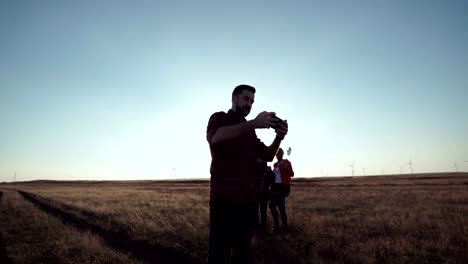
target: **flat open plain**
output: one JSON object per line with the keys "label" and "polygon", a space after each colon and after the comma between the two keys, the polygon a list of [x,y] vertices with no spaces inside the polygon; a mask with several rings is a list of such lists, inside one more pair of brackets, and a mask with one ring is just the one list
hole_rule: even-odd
{"label": "flat open plain", "polygon": [[[177,181],[41,181],[0,184],[0,263],[203,263],[207,260],[208,244],[209,211],[208,206],[209,182],[205,180]],[[468,263],[468,173],[435,173],[408,175],[293,179],[291,193],[287,200],[287,208],[291,229],[289,233],[274,236],[271,231],[272,222],[270,212],[267,230],[256,230],[253,241],[253,252],[257,263]]]}

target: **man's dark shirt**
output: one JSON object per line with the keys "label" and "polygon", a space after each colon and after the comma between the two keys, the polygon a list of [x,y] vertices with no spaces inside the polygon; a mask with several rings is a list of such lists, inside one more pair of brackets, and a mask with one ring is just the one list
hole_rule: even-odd
{"label": "man's dark shirt", "polygon": [[255,201],[254,178],[255,168],[254,168],[256,156],[264,159],[267,152],[267,146],[258,139],[254,129],[245,133],[234,139],[215,144],[211,144],[211,138],[220,127],[235,125],[246,121],[246,119],[240,116],[235,112],[229,109],[228,113],[222,112],[214,113],[210,118],[207,129],[207,139],[209,143],[212,159],[210,171],[211,175],[210,188],[210,199],[221,199],[240,204],[247,204]]}

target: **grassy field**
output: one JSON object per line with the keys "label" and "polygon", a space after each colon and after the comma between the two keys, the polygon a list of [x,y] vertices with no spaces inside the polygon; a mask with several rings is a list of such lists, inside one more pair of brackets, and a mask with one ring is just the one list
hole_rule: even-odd
{"label": "grassy field", "polygon": [[106,246],[101,237],[97,236],[89,231],[80,231],[73,227],[64,224],[56,218],[40,210],[30,203],[26,201],[15,191],[1,190],[0,219],[0,263],[77,263],[139,263],[126,254],[114,250]]}
{"label": "grassy field", "polygon": [[[16,263],[51,263],[41,260],[54,252],[54,261],[62,263],[203,263],[207,260],[209,216],[208,203],[209,185],[207,181],[165,182],[148,181],[108,182],[56,182],[38,181],[13,184],[0,184],[1,197],[0,212],[0,259]],[[271,230],[257,230],[253,240],[253,250],[257,263],[468,263],[468,173],[450,173],[391,176],[295,179],[292,184],[291,193],[287,200],[287,207],[291,230],[288,234],[273,235]],[[269,214],[269,227],[273,223]]]}

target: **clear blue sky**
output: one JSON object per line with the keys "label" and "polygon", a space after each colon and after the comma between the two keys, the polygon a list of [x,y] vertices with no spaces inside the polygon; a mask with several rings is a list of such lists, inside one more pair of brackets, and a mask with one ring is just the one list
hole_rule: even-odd
{"label": "clear blue sky", "polygon": [[[110,1],[1,1],[0,9],[0,181],[11,181],[16,170],[18,180],[49,179],[150,179],[173,178],[173,167],[176,178],[209,177],[210,153],[205,137],[209,116],[215,111],[227,111],[231,105],[231,92],[236,85],[244,83],[257,87],[256,101],[248,119],[254,118],[261,110],[274,111],[289,121],[290,131],[282,146],[292,148],[291,159],[298,177],[351,175],[350,164],[354,161],[357,176],[365,168],[366,174],[397,173],[411,158],[416,172],[454,171],[454,162],[468,172],[468,145],[468,7],[467,1],[238,1]],[[268,146],[274,138],[273,130],[257,130],[258,135]]]}

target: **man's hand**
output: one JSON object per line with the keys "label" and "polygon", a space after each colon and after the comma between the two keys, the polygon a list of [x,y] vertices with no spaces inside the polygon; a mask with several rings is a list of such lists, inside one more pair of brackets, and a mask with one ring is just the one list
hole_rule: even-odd
{"label": "man's hand", "polygon": [[284,122],[280,122],[275,130],[277,138],[284,139],[288,131],[288,125],[287,120],[284,120]]}
{"label": "man's hand", "polygon": [[259,113],[255,119],[253,121],[255,128],[269,128],[275,125],[271,120],[271,117],[276,114],[273,112],[268,112],[264,111],[260,113]]}

